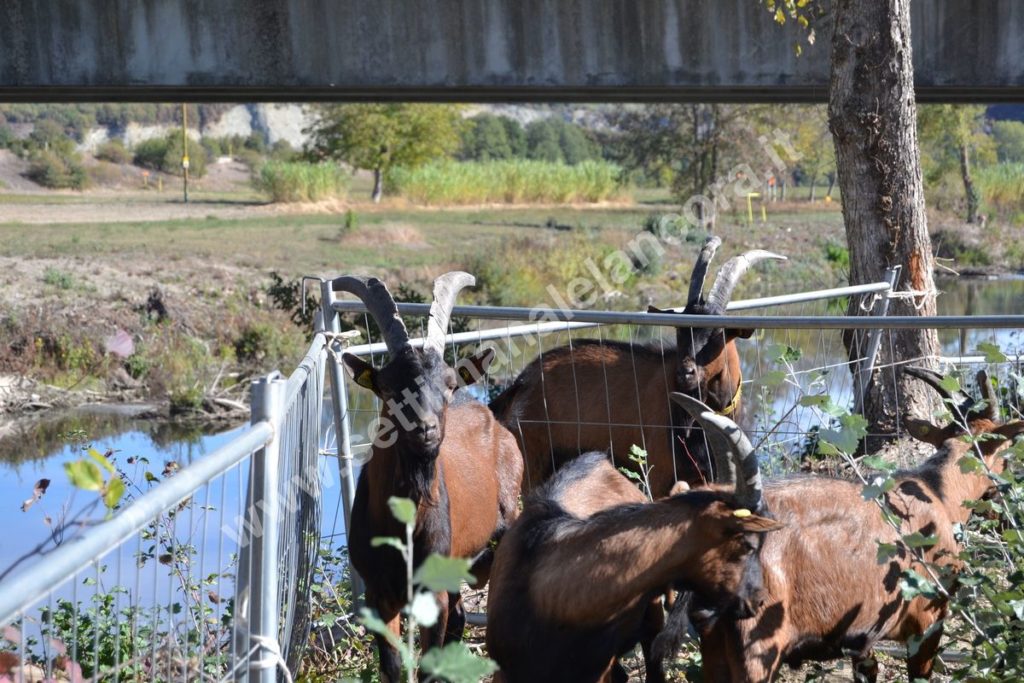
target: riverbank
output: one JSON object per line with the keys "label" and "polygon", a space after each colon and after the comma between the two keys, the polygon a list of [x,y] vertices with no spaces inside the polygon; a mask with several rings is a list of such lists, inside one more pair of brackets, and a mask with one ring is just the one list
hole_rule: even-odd
{"label": "riverbank", "polygon": [[[652,225],[652,217],[673,212],[667,196],[646,193],[639,203],[585,206],[418,208],[399,202],[371,205],[274,207],[254,202],[248,195],[198,194],[190,205],[150,195],[95,196],[70,194],[0,195],[0,419],[57,411],[86,403],[150,403],[167,419],[222,419],[246,409],[248,378],[276,369],[288,372],[305,352],[310,334],[308,325],[296,324],[297,282],[301,276],[353,272],[381,276],[406,296],[428,297],[431,278],[446,270],[465,269],[477,275],[478,286],[463,297],[468,302],[500,305],[554,305],[549,284],[565,298],[567,284],[620,250],[628,255],[633,241]],[[745,206],[723,213],[715,230],[724,240],[718,261],[751,248],[769,249],[790,256],[788,263],[763,266],[742,281],[736,298],[832,287],[844,284],[847,261],[841,215],[835,202],[769,204],[766,222],[747,223]],[[635,271],[595,306],[624,309],[679,305],[703,231],[688,229],[663,244],[663,252],[633,259]],[[976,266],[993,235],[979,230],[955,250],[947,238],[937,240],[941,254],[953,254],[949,269],[991,277],[1015,271],[994,261]]]}

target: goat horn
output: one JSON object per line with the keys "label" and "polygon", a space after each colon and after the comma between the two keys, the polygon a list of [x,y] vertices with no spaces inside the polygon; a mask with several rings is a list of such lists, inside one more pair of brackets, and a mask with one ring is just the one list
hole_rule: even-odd
{"label": "goat horn", "polygon": [[709,265],[722,241],[718,236],[709,236],[703,245],[693,269],[691,276],[686,307],[691,307],[699,304]]}
{"label": "goat horn", "polygon": [[433,300],[430,308],[425,348],[434,348],[443,358],[444,340],[447,332],[452,310],[457,296],[463,288],[475,285],[475,278],[471,274],[460,271],[453,271],[440,276],[434,281]]}
{"label": "goat horn", "polygon": [[998,416],[998,409],[999,403],[991,385],[986,371],[983,369],[978,371],[976,378],[977,383],[983,399],[986,405],[981,414],[985,418],[995,421]]}
{"label": "goat horn", "polygon": [[944,399],[952,402],[955,409],[962,417],[967,418],[975,401],[962,390],[950,391],[941,384],[944,378],[938,371],[927,368],[916,366],[909,366],[904,368],[904,373],[921,380],[927,384],[933,389]]}
{"label": "goat horn", "polygon": [[727,417],[716,413],[699,400],[678,392],[673,392],[670,396],[698,421],[715,444],[731,455],[733,466],[740,476],[735,478],[736,496],[739,503],[755,512],[763,511],[763,487],[756,454],[750,441],[737,424]]}
{"label": "goat horn", "polygon": [[724,313],[734,290],[740,278],[750,267],[763,260],[787,260],[786,256],[763,250],[751,250],[739,256],[734,257],[728,260],[719,271],[711,291],[707,298],[708,308],[714,313]]}
{"label": "goat horn", "polygon": [[399,314],[395,300],[384,283],[378,279],[353,276],[344,276],[333,279],[332,288],[335,292],[343,291],[353,294],[361,299],[379,327],[384,341],[390,354],[395,356],[409,345],[409,338],[407,330]]}
{"label": "goat horn", "polygon": [[711,412],[710,408],[698,399],[679,392],[672,392],[669,397],[679,405],[705,428],[705,432],[714,461],[715,473],[715,483],[729,484],[736,485],[736,464],[729,455],[732,451],[732,445],[719,431],[706,428],[702,418],[704,412]]}

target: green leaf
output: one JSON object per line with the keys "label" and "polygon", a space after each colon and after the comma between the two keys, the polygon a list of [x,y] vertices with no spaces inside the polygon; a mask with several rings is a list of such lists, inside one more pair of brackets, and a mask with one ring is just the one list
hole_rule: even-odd
{"label": "green leaf", "polygon": [[103,478],[98,466],[92,462],[83,459],[69,463],[65,463],[64,468],[71,484],[77,488],[85,490],[100,491],[103,486]]}
{"label": "green leaf", "polygon": [[898,555],[898,547],[894,544],[878,542],[877,559],[878,564],[884,564]]}
{"label": "green leaf", "polygon": [[840,417],[840,426],[839,430],[831,429],[824,429],[820,431],[820,438],[836,447],[841,451],[848,454],[854,452],[860,440],[867,432],[868,422],[862,415],[847,414]]}
{"label": "green leaf", "polygon": [[498,667],[494,662],[489,659],[477,656],[462,642],[453,642],[441,649],[432,649],[423,656],[420,661],[420,668],[434,678],[441,679],[454,683],[476,683],[496,671]]}
{"label": "green leaf", "polygon": [[118,476],[113,476],[107,484],[106,488],[103,495],[103,501],[107,508],[111,510],[115,508],[122,498],[126,488],[122,479]]}
{"label": "green leaf", "polygon": [[902,541],[908,546],[912,548],[921,548],[934,546],[938,540],[937,535],[933,535],[925,536],[919,532],[915,532],[903,536]]}
{"label": "green leaf", "polygon": [[961,390],[961,386],[959,380],[953,374],[942,378],[939,382],[939,386],[948,392],[953,393]]}
{"label": "green leaf", "polygon": [[436,599],[433,593],[420,591],[416,594],[410,606],[410,613],[417,624],[428,628],[433,626],[437,621],[440,610]]}
{"label": "green leaf", "polygon": [[787,345],[771,345],[768,350],[768,356],[777,362],[786,362],[790,363],[798,361],[802,357],[802,353],[801,349],[792,347]]}
{"label": "green leaf", "polygon": [[900,586],[903,599],[909,601],[919,596],[931,599],[939,598],[939,593],[933,583],[910,568],[903,572],[903,577],[900,582]]}
{"label": "green leaf", "polygon": [[115,473],[115,468],[106,457],[93,448],[89,448],[87,452],[89,456],[110,473]]}
{"label": "green leaf", "polygon": [[428,556],[416,571],[413,579],[415,583],[431,591],[455,593],[459,592],[463,581],[471,582],[475,579],[469,571],[470,560],[462,558],[449,558],[435,553]]}
{"label": "green leaf", "polygon": [[894,463],[879,456],[868,456],[861,459],[860,463],[867,468],[884,472],[891,472],[897,469],[897,465]]}
{"label": "green leaf", "polygon": [[399,522],[406,525],[410,525],[415,522],[416,514],[416,505],[410,499],[399,497],[391,497],[388,501],[392,514]]}
{"label": "green leaf", "polygon": [[998,346],[992,343],[986,342],[978,343],[978,350],[985,355],[985,363],[999,363],[1006,362],[1007,358]]}
{"label": "green leaf", "polygon": [[373,547],[390,546],[395,548],[404,555],[406,551],[406,546],[400,539],[393,537],[375,537],[371,539],[371,546]]}
{"label": "green leaf", "polygon": [[830,396],[823,394],[818,395],[806,395],[800,398],[799,405],[805,407],[818,407],[823,409],[831,404],[831,400]]}
{"label": "green leaf", "polygon": [[984,463],[974,455],[968,454],[961,457],[958,461],[959,470],[963,473],[981,473],[985,471]]}
{"label": "green leaf", "polygon": [[787,374],[784,370],[776,370],[765,373],[757,381],[758,384],[768,387],[777,387],[785,381]]}
{"label": "green leaf", "polygon": [[865,485],[862,489],[862,494],[863,499],[868,501],[876,499],[880,497],[895,487],[895,481],[892,477],[885,478],[877,477],[871,484]]}

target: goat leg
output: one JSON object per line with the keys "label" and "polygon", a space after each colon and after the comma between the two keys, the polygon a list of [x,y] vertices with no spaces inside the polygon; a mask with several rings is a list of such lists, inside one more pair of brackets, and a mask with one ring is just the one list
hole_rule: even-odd
{"label": "goat leg", "polygon": [[943,630],[942,622],[939,622],[932,633],[927,636],[921,643],[916,653],[908,658],[907,663],[909,681],[918,679],[929,680],[933,670],[935,658],[938,653]]}
{"label": "goat leg", "polygon": [[862,655],[852,657],[852,666],[854,674],[854,681],[857,683],[875,683],[877,678],[879,669],[877,660],[870,651]]}
{"label": "goat leg", "polygon": [[[448,629],[449,608],[450,604],[449,599],[449,594],[445,592],[435,594],[439,607],[438,619],[434,625],[430,627],[421,627],[420,632],[420,637],[421,653],[424,654],[434,647],[443,647]],[[421,673],[420,680],[422,680],[426,677]]]}
{"label": "goat leg", "polygon": [[448,596],[449,607],[448,612],[448,624],[445,633],[444,644],[462,641],[464,633],[466,618],[462,597],[460,593],[449,593]]}
{"label": "goat leg", "polygon": [[645,683],[664,683],[665,679],[663,658],[656,658],[652,656],[655,640],[665,625],[665,612],[662,606],[662,598],[660,596],[650,602],[644,614],[641,626],[640,643],[644,659],[646,674]]}
{"label": "goat leg", "polygon": [[[380,663],[382,683],[401,683],[402,679],[401,673],[402,667],[401,658],[397,649],[392,646],[382,635],[375,634],[374,638],[377,646]],[[389,615],[381,614],[381,618],[385,621],[390,631],[400,638],[401,632],[400,616],[397,612]],[[367,604],[372,604],[368,597]]]}

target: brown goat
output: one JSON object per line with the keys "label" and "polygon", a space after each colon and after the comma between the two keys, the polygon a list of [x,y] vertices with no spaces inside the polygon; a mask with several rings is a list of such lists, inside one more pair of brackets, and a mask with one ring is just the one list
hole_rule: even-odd
{"label": "brown goat", "polygon": [[779,527],[778,523],[743,510],[760,488],[739,486],[736,492],[710,489],[681,494],[655,503],[646,503],[635,487],[611,465],[605,453],[588,453],[572,461],[525,501],[523,512],[497,549],[488,601],[487,653],[501,666],[494,682],[515,683],[626,681],[626,676],[617,658],[640,642],[645,653],[648,683],[665,681],[660,662],[651,656],[651,643],[664,622],[659,596],[671,584],[695,591],[706,606],[725,606],[758,599],[760,570],[751,571],[761,534]]}
{"label": "brown goat", "polygon": [[[966,431],[956,424],[943,427],[917,420],[907,423],[912,433],[938,447],[935,454],[915,469],[895,473],[895,486],[886,496],[887,505],[902,521],[899,533],[884,521],[876,503],[863,499],[861,484],[813,476],[789,478],[764,485],[766,509],[786,527],[767,537],[760,553],[766,601],[751,620],[720,619],[702,630],[701,643],[706,681],[752,683],[772,680],[782,663],[797,666],[805,660],[835,659],[853,652],[856,673],[863,680],[874,681],[878,670],[870,652],[879,639],[903,641],[924,637],[907,662],[909,679],[929,679],[942,634],[941,622],[948,606],[942,597],[903,599],[899,580],[908,568],[929,575],[899,541],[900,535],[918,532],[938,539],[924,554],[926,561],[955,570],[960,567],[953,525],[967,521],[971,513],[964,503],[982,497],[993,484],[986,473],[962,472],[958,461],[976,447],[963,439]],[[955,405],[973,435],[993,435],[976,443],[988,469],[999,474],[1005,464],[1000,454],[1016,436],[1024,433],[1024,422],[996,423],[996,405],[984,371],[977,378],[988,406],[973,412],[974,401],[961,392],[952,394],[940,385],[941,376],[930,370],[909,367],[905,372],[927,382]],[[690,406],[691,411],[711,437],[712,446],[752,452],[749,442],[736,425],[706,406]],[[900,551],[889,561],[878,564],[878,542],[896,544]]]}
{"label": "brown goat", "polygon": [[[499,424],[487,407],[457,391],[457,378],[467,383],[481,376],[494,353],[488,350],[469,360],[470,365],[457,373],[443,361],[444,339],[452,307],[459,290],[474,283],[472,276],[456,272],[440,276],[435,282],[427,337],[421,350],[414,349],[390,293],[380,280],[345,277],[334,280],[334,291],[348,291],[361,298],[381,329],[391,358],[380,370],[350,354],[342,356],[347,369],[358,384],[373,391],[383,402],[371,458],[361,470],[354,502],[348,544],[352,565],[366,583],[366,603],[398,635],[400,612],[406,602],[406,569],[400,554],[389,546],[373,547],[374,537],[404,537],[404,529],[393,517],[387,501],[393,496],[409,498],[418,506],[413,538],[414,562],[417,566],[431,553],[477,559],[472,571],[479,586],[487,582],[493,544],[516,518],[523,465],[514,437]],[[436,625],[421,631],[422,651],[461,638],[466,618],[459,593],[437,595],[442,610]],[[384,638],[376,636],[383,682],[394,683],[400,680],[401,662],[397,652]]]}
{"label": "brown goat", "polygon": [[[651,487],[654,497],[666,496],[677,479],[693,484],[714,481],[713,468],[702,437],[691,427],[693,422],[671,404],[669,393],[676,391],[701,398],[721,413],[738,416],[741,405],[741,366],[734,338],[750,336],[754,330],[690,328],[679,327],[675,348],[583,339],[544,353],[528,365],[491,406],[500,421],[518,437],[526,463],[525,491],[545,481],[555,469],[585,451],[611,451],[617,465],[634,469],[636,465],[627,458],[633,444],[645,447],[651,467]],[[721,269],[706,300],[702,296],[703,285],[711,259],[722,240],[711,236],[702,248],[691,277],[687,304],[681,313],[693,315],[723,315],[737,282],[750,266],[762,260],[785,258],[759,249],[730,259]]]}

